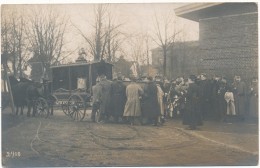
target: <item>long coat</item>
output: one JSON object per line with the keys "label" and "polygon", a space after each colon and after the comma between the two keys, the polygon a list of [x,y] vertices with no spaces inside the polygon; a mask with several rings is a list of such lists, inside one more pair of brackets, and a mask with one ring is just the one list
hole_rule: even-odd
{"label": "long coat", "polygon": [[202,125],[202,115],[200,111],[199,104],[199,89],[198,85],[194,83],[190,83],[187,91],[186,98],[186,106],[183,119],[183,124],[185,125],[189,125],[193,127],[195,127],[198,125]]}
{"label": "long coat", "polygon": [[157,95],[157,87],[155,83],[153,82],[148,82],[144,87],[144,94],[142,104],[142,116],[145,118],[154,118],[159,116],[160,114],[160,110]]}
{"label": "long coat", "polygon": [[164,93],[160,86],[161,85],[157,85],[157,97],[160,109],[161,116],[162,115],[164,115],[164,106],[163,101]]}
{"label": "long coat", "polygon": [[102,94],[102,88],[100,84],[98,82],[96,85],[92,86],[93,98],[93,103],[100,103]]}
{"label": "long coat", "polygon": [[244,82],[242,81],[238,82],[234,82],[233,85],[234,100],[236,112],[238,116],[245,117],[245,108],[246,98],[245,100],[246,92],[246,86]]}
{"label": "long coat", "polygon": [[118,81],[113,81],[111,89],[112,95],[112,115],[117,117],[122,116],[123,116],[125,104],[126,102],[126,86],[122,83],[124,82],[120,81],[116,80]]}
{"label": "long coat", "polygon": [[220,82],[220,84],[218,92],[217,100],[218,104],[216,105],[219,107],[217,107],[220,118],[221,119],[223,119],[225,117],[227,110],[227,103],[225,99],[224,98],[225,94],[227,90],[227,88],[226,83]]}
{"label": "long coat", "polygon": [[254,83],[252,83],[249,89],[249,115],[252,117],[258,117],[258,83],[256,82]]}
{"label": "long coat", "polygon": [[100,113],[108,115],[111,114],[111,106],[112,108],[111,101],[111,88],[112,82],[106,79],[102,79],[99,83],[100,86],[102,87],[101,96]]}
{"label": "long coat", "polygon": [[142,88],[137,84],[132,82],[126,88],[126,95],[127,99],[125,107],[123,116],[141,116],[141,112],[140,97],[142,96],[143,92]]}
{"label": "long coat", "polygon": [[210,114],[211,111],[210,106],[210,101],[209,101],[211,97],[211,86],[210,81],[206,79],[207,80],[203,80],[199,81],[199,93],[198,91],[199,97],[199,101],[200,105],[199,107],[202,113],[203,117],[211,117]]}

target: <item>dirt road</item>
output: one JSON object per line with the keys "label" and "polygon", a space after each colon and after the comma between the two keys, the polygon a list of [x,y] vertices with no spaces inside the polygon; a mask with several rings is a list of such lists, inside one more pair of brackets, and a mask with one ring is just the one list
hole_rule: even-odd
{"label": "dirt road", "polygon": [[[26,167],[45,166],[107,166],[194,166],[253,165],[257,165],[258,159],[258,136],[255,131],[238,133],[233,130],[230,132],[222,132],[210,123],[213,129],[209,130],[202,129],[197,131],[191,131],[183,129],[180,121],[169,120],[165,125],[160,127],[148,126],[131,126],[123,124],[106,123],[104,124],[91,123],[87,115],[86,120],[79,122],[74,122],[62,113],[56,113],[56,115],[48,119],[34,118],[28,118],[25,116],[12,116],[9,114],[2,115],[3,122],[2,137],[2,162],[3,166],[22,166]],[[204,127],[210,128],[207,124]]]}

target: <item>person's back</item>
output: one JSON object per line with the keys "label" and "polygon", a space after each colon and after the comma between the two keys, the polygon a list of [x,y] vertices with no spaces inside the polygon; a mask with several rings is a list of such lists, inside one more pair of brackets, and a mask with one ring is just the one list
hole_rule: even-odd
{"label": "person's back", "polygon": [[121,80],[116,80],[115,82],[114,80],[111,86],[112,102],[112,114],[116,121],[118,121],[119,117],[122,117],[124,110],[124,108],[126,100],[126,87]]}
{"label": "person's back", "polygon": [[160,110],[158,101],[157,96],[157,87],[155,83],[151,81],[153,80],[151,79],[149,79],[149,82],[145,85],[144,90],[144,98],[142,107],[142,113],[143,117],[147,118],[154,121],[154,125],[157,125],[158,120],[157,119],[160,114]]}
{"label": "person's back", "polygon": [[111,110],[112,106],[111,101],[111,84],[113,83],[105,78],[107,77],[103,76],[102,78],[102,75],[99,83],[99,85],[102,87],[101,92],[101,101],[100,110],[101,114],[102,114],[107,117],[111,114]]}
{"label": "person's back", "polygon": [[92,100],[94,102],[99,102],[101,98],[101,92],[102,88],[100,84],[99,83],[93,86],[92,87],[92,91],[93,95]]}
{"label": "person's back", "polygon": [[92,108],[91,119],[94,123],[95,121],[95,116],[98,109],[100,108],[101,98],[102,92],[101,94],[102,88],[101,86],[98,82],[96,85],[92,86],[92,91],[93,95],[92,100],[93,103]]}
{"label": "person's back", "polygon": [[135,83],[130,83],[126,88],[126,92],[127,100],[134,100],[139,99],[140,93],[139,95],[141,87],[137,84]]}
{"label": "person's back", "polygon": [[124,94],[125,95],[126,86],[124,85],[122,81],[117,81],[119,80],[115,81],[114,81],[111,86],[112,88],[112,95],[118,95],[121,94],[119,95]]}

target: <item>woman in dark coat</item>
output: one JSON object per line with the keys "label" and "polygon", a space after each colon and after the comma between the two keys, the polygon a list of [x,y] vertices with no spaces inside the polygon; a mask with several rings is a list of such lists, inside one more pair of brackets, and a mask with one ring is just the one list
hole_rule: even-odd
{"label": "woman in dark coat", "polygon": [[199,87],[195,82],[195,78],[197,78],[193,75],[191,75],[189,79],[189,85],[186,96],[186,109],[184,113],[183,122],[184,125],[189,125],[189,129],[194,130],[195,130],[197,126],[202,124],[202,114],[200,113],[199,106]]}
{"label": "woman in dark coat", "polygon": [[142,117],[147,119],[153,122],[153,125],[157,125],[158,121],[158,117],[160,116],[160,110],[158,101],[157,96],[157,87],[155,83],[153,82],[152,77],[148,77],[148,82],[144,87],[144,93],[142,105]]}

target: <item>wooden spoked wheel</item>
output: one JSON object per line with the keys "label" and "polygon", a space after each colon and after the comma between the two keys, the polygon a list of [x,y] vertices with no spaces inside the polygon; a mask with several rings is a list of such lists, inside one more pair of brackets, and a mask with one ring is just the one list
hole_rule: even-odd
{"label": "wooden spoked wheel", "polygon": [[85,102],[80,95],[74,95],[70,96],[68,103],[68,114],[73,120],[78,121],[82,121],[84,119],[86,112],[86,104]]}
{"label": "wooden spoked wheel", "polygon": [[46,99],[42,98],[38,98],[35,102],[34,104],[35,116],[39,117],[46,118],[49,116],[49,105]]}

